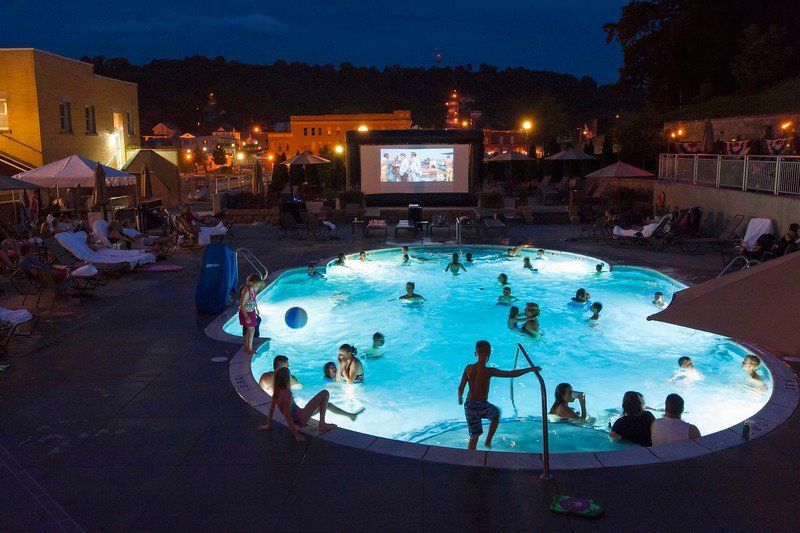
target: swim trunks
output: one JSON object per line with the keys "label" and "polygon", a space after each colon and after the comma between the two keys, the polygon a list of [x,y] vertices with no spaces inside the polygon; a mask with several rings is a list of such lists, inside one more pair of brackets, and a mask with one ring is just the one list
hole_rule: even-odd
{"label": "swim trunks", "polygon": [[500,412],[498,408],[487,401],[479,401],[467,400],[464,405],[465,416],[468,424],[470,437],[475,437],[480,436],[483,432],[482,423],[482,419],[496,420],[500,417]]}

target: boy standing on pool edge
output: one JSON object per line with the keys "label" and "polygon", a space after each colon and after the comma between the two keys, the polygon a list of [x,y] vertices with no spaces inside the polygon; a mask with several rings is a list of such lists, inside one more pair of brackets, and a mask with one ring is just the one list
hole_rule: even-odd
{"label": "boy standing on pool edge", "polygon": [[[458,405],[464,404],[465,416],[468,424],[470,437],[468,446],[468,450],[475,450],[479,436],[483,433],[482,418],[491,420],[485,443],[487,448],[491,448],[492,439],[499,425],[500,410],[488,401],[489,386],[491,377],[504,377],[511,378],[520,376],[533,371],[533,367],[511,371],[502,370],[486,366],[491,354],[491,344],[485,340],[476,341],[475,354],[479,361],[465,367],[458,390]],[[463,403],[463,392],[467,383],[469,383],[469,391],[467,400]],[[537,366],[536,370],[541,370]]]}

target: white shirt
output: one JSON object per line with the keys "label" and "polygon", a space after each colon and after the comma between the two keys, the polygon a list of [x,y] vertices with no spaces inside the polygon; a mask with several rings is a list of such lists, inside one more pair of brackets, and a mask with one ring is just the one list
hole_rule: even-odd
{"label": "white shirt", "polygon": [[662,417],[653,422],[651,433],[652,444],[653,446],[675,442],[689,439],[689,432],[690,424],[680,419]]}

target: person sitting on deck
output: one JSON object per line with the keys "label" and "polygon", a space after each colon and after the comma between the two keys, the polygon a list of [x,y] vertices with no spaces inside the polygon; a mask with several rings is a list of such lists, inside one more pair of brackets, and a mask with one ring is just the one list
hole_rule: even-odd
{"label": "person sitting on deck", "polygon": [[690,439],[699,438],[701,435],[697,427],[682,420],[681,417],[684,410],[684,401],[682,397],[677,394],[672,393],[667,396],[665,400],[665,411],[663,417],[654,420],[651,425],[651,433],[652,445],[656,446]]}
{"label": "person sitting on deck", "polygon": [[304,436],[298,431],[298,427],[305,427],[313,415],[319,413],[319,423],[316,429],[323,431],[334,429],[337,425],[327,423],[325,419],[329,404],[330,392],[324,389],[315,395],[303,408],[299,408],[294,401],[291,391],[291,375],[288,367],[281,367],[275,373],[273,399],[271,403],[266,424],[257,428],[261,430],[270,430],[276,406],[278,407],[285,420],[288,427],[295,440],[299,442],[305,442]]}
{"label": "person sitting on deck", "polygon": [[645,409],[645,402],[641,393],[633,391],[628,391],[623,395],[622,406],[623,416],[616,420],[611,428],[609,436],[611,441],[618,442],[623,439],[638,445],[648,447],[652,445],[651,434],[651,426],[655,419],[654,415]]}
{"label": "person sitting on deck", "polygon": [[70,271],[68,267],[60,265],[49,265],[42,263],[38,257],[37,258],[32,249],[27,243],[20,245],[20,256],[19,264],[20,268],[33,277],[36,278],[36,269],[44,270],[51,273],[53,280],[57,283],[64,281],[69,277]]}
{"label": "person sitting on deck", "polygon": [[[469,427],[469,435],[468,450],[476,450],[478,439],[483,432],[482,419],[490,419],[490,424],[485,443],[486,448],[491,448],[493,437],[499,425],[500,410],[488,401],[488,396],[490,389],[490,381],[492,377],[518,377],[535,370],[541,370],[537,367],[532,367],[508,371],[487,366],[491,353],[491,344],[485,340],[481,340],[476,343],[474,355],[479,359],[476,363],[468,364],[464,369],[458,389],[458,405],[464,405],[465,416]],[[469,389],[466,402],[463,401],[463,393],[468,383]]]}
{"label": "person sitting on deck", "polygon": [[796,223],[791,223],[788,230],[774,246],[773,251],[777,256],[783,256],[788,252],[790,253],[797,250],[798,241],[800,240],[800,226]]}

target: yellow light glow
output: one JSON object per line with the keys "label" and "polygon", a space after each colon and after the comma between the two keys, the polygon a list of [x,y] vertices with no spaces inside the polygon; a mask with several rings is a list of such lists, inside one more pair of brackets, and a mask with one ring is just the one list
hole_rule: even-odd
{"label": "yellow light glow", "polygon": [[260,132],[260,128],[258,126],[254,126],[256,127],[253,127],[253,132],[258,133]]}
{"label": "yellow light glow", "polygon": [[674,139],[676,137],[676,133],[675,132],[671,132],[670,135],[670,137]]}
{"label": "yellow light glow", "polygon": [[244,159],[244,155],[242,152],[238,152],[236,155],[236,159],[239,161],[241,161]]}
{"label": "yellow light glow", "polygon": [[186,153],[189,154],[191,153],[191,149],[186,149]]}
{"label": "yellow light glow", "polygon": [[364,132],[368,131],[368,127],[366,125],[362,124],[363,125],[358,126],[357,130],[360,132]]}
{"label": "yellow light glow", "polygon": [[118,134],[116,133],[110,133],[108,137],[108,143],[109,147],[116,147],[117,145],[118,138]]}
{"label": "yellow light glow", "polygon": [[680,136],[684,135],[684,131],[683,129],[679,129],[677,132],[677,135]]}
{"label": "yellow light glow", "polygon": [[192,159],[192,155],[189,153],[187,153],[185,157],[185,158],[187,161]]}
{"label": "yellow light glow", "polygon": [[340,154],[344,152],[344,148],[341,144],[337,144],[334,149],[337,154]]}
{"label": "yellow light glow", "polygon": [[203,146],[205,147],[202,147],[202,151],[205,152],[207,151],[207,147]]}
{"label": "yellow light glow", "polygon": [[529,131],[532,127],[533,125],[531,121],[527,120],[525,120],[522,124],[522,129],[526,131]]}
{"label": "yellow light glow", "polygon": [[231,147],[234,147],[235,149],[235,145],[236,146],[234,142],[233,144],[232,142]]}
{"label": "yellow light glow", "polygon": [[786,130],[790,128],[792,124],[792,121],[788,121],[780,125],[782,130]]}
{"label": "yellow light glow", "polygon": [[269,161],[273,161],[274,160],[274,156],[273,154],[269,154],[267,157]]}
{"label": "yellow light glow", "polygon": [[469,125],[469,121],[467,120],[463,120],[462,123],[462,127],[467,127]]}

